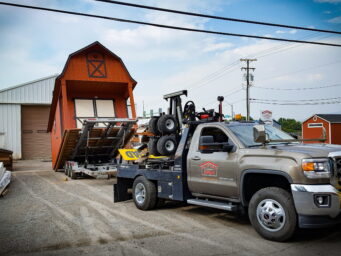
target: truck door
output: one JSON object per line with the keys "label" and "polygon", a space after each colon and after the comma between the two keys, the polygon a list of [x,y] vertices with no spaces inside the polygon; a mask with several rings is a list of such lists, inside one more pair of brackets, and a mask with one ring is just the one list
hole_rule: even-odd
{"label": "truck door", "polygon": [[[212,195],[224,197],[237,197],[238,194],[235,174],[238,167],[237,162],[237,146],[231,139],[227,130],[221,125],[215,125],[205,125],[197,128],[192,139],[187,159],[188,173],[188,185],[191,192],[196,193]],[[222,152],[222,145],[211,148],[210,152],[200,149],[199,144],[200,139],[203,135],[212,139],[214,143],[220,143],[227,142],[232,145],[234,145],[234,149],[229,152]]]}

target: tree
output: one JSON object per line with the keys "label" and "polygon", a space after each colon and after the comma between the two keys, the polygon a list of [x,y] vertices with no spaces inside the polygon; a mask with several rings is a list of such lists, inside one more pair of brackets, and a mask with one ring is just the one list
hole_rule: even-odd
{"label": "tree", "polygon": [[293,119],[280,118],[279,117],[278,122],[281,126],[282,130],[289,133],[293,133],[299,135],[301,134],[301,127],[302,123]]}

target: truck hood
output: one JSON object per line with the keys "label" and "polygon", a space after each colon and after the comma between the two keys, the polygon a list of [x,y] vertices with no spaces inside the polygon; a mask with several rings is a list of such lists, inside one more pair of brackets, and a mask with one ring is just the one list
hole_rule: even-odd
{"label": "truck hood", "polygon": [[341,145],[323,144],[317,144],[313,143],[305,144],[302,143],[298,144],[287,144],[269,145],[265,146],[269,149],[274,149],[297,153],[306,154],[311,156],[309,157],[328,157],[329,152],[340,152],[340,156],[341,154]]}

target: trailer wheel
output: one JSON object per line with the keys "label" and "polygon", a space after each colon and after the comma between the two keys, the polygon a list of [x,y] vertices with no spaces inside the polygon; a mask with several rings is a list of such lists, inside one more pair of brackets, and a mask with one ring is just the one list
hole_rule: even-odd
{"label": "trailer wheel", "polygon": [[157,200],[157,196],[155,184],[147,179],[143,176],[139,176],[134,180],[132,194],[133,192],[133,199],[135,204],[138,209],[143,210],[149,210],[155,208]]}
{"label": "trailer wheel", "polygon": [[291,194],[282,188],[274,187],[267,187],[256,192],[251,199],[250,202],[248,211],[251,224],[260,235],[268,240],[277,241],[284,241],[289,239],[293,234],[295,232],[297,220],[296,212]]}
{"label": "trailer wheel", "polygon": [[64,167],[64,171],[65,175],[68,175],[68,164],[66,163]]}
{"label": "trailer wheel", "polygon": [[157,126],[158,121],[159,117],[152,117],[149,122],[149,126],[148,127],[149,131],[155,135],[159,135],[160,134]]}
{"label": "trailer wheel", "polygon": [[71,179],[77,179],[77,173],[73,170],[70,168],[70,175]]}
{"label": "trailer wheel", "polygon": [[175,137],[176,136],[170,135],[166,136],[163,136],[158,140],[157,145],[157,150],[160,154],[164,156],[168,156],[174,154],[177,148],[177,141]]}
{"label": "trailer wheel", "polygon": [[148,150],[150,155],[159,156],[160,154],[157,149],[157,147],[158,139],[156,138],[150,138],[149,142],[148,143]]}
{"label": "trailer wheel", "polygon": [[72,169],[70,165],[69,165],[67,169],[67,176],[70,177],[71,177],[71,171]]}
{"label": "trailer wheel", "polygon": [[163,134],[171,134],[177,131],[178,125],[176,120],[174,116],[172,115],[164,115],[160,117],[157,122],[157,127],[160,133]]}

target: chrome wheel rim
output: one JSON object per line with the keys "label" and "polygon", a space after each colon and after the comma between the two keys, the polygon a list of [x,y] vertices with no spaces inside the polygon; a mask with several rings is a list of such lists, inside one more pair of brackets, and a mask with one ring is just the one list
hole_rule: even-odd
{"label": "chrome wheel rim", "polygon": [[174,121],[170,119],[167,119],[165,124],[168,130],[170,130],[174,129],[175,125]]}
{"label": "chrome wheel rim", "polygon": [[276,201],[277,200],[269,199],[264,199],[258,204],[257,209],[257,219],[260,225],[265,229],[271,232],[275,232],[280,230],[284,227],[286,219],[286,217],[284,209],[281,204]]}
{"label": "chrome wheel rim", "polygon": [[168,140],[167,142],[166,140],[165,147],[169,153],[170,152],[174,150],[173,149],[175,148],[174,142],[170,140]]}
{"label": "chrome wheel rim", "polygon": [[140,205],[144,203],[145,199],[146,191],[145,187],[142,183],[138,183],[135,188],[135,198],[138,204],[140,204]]}

